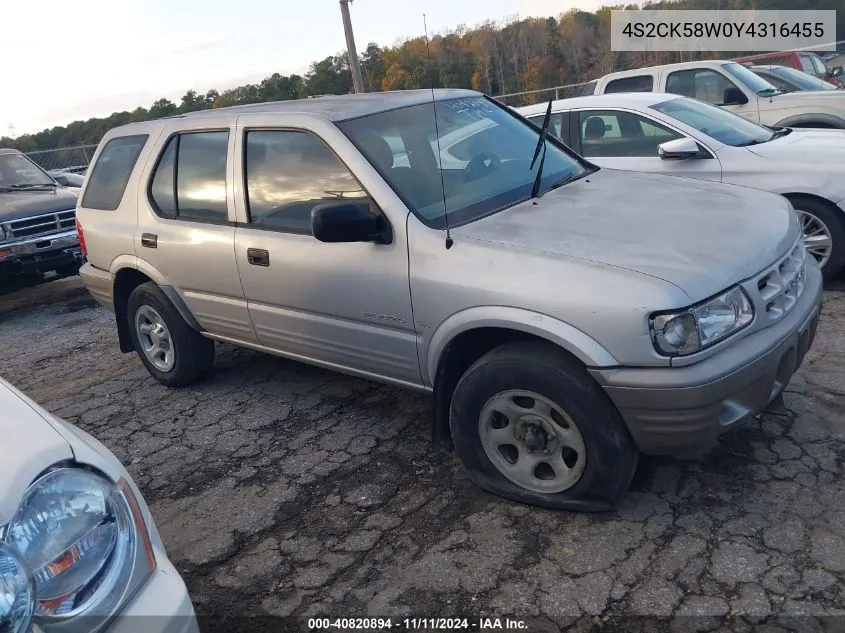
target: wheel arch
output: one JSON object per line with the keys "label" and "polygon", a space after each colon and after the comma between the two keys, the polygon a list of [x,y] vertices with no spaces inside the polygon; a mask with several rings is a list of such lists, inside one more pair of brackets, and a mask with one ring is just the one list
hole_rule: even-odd
{"label": "wheel arch", "polygon": [[133,290],[142,283],[153,282],[161,289],[190,327],[199,332],[203,331],[201,327],[176,288],[169,284],[166,279],[153,267],[146,262],[137,258],[126,258],[121,261],[117,260],[112,264],[111,271],[114,277],[113,290],[114,309],[119,341],[120,351],[126,353],[134,351],[134,347],[129,331],[129,325],[127,311],[128,299]]}
{"label": "wheel arch", "polygon": [[545,342],[558,348],[586,367],[613,366],[619,364],[610,352],[582,331],[568,324],[548,316],[520,308],[500,307],[479,307],[465,310],[454,315],[439,326],[432,337],[427,353],[427,365],[424,373],[433,387],[434,403],[432,425],[432,438],[437,441],[449,439],[449,410],[451,395],[461,376],[478,358],[498,346],[515,341],[534,341]]}
{"label": "wheel arch", "polygon": [[845,119],[834,115],[824,114],[800,114],[787,117],[776,123],[775,126],[780,127],[812,127],[821,126],[824,128],[845,129]]}

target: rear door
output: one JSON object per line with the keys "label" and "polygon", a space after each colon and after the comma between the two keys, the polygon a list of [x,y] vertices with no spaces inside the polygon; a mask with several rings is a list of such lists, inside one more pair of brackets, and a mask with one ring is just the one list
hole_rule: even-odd
{"label": "rear door", "polygon": [[233,116],[202,118],[198,124],[187,129],[178,119],[166,127],[157,146],[157,156],[147,164],[147,172],[138,193],[138,224],[135,234],[135,250],[137,257],[163,277],[181,296],[203,329],[213,334],[247,340],[255,339],[234,257],[234,214],[231,203],[232,195],[230,153],[234,145]]}
{"label": "rear door", "polygon": [[720,160],[707,148],[699,142],[700,152],[699,157],[682,160],[663,160],[658,153],[659,144],[685,137],[682,132],[641,114],[621,109],[583,109],[570,112],[570,136],[575,139],[574,149],[586,158],[600,166],[615,169],[656,173],[688,177],[720,182],[722,175]]}

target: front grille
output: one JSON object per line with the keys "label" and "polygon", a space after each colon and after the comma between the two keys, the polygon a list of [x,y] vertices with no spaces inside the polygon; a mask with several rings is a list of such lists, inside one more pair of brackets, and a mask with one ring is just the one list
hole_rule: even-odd
{"label": "front grille", "polygon": [[15,240],[48,235],[73,229],[75,225],[75,210],[72,209],[49,214],[41,215],[20,220],[16,220],[2,223],[10,240]]}
{"label": "front grille", "polygon": [[763,306],[766,316],[772,321],[778,320],[791,310],[803,292],[805,284],[805,262],[806,252],[800,241],[789,253],[766,270],[757,279],[756,285],[759,296],[759,304]]}

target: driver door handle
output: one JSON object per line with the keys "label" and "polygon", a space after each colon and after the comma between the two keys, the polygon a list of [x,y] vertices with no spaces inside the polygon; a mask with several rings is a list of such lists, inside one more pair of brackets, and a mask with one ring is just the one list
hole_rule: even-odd
{"label": "driver door handle", "polygon": [[263,249],[247,248],[247,259],[249,264],[257,266],[269,267],[270,263],[269,252]]}

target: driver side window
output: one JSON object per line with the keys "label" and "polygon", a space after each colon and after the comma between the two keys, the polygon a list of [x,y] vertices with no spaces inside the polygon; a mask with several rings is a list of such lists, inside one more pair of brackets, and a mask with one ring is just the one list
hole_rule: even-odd
{"label": "driver side window", "polygon": [[714,105],[722,105],[725,100],[725,91],[730,88],[738,88],[735,84],[722,74],[710,69],[691,69],[693,70],[677,71],[672,73],[667,77],[666,92],[698,99]]}
{"label": "driver side window", "polygon": [[341,199],[370,204],[367,193],[345,166],[329,149],[324,142],[311,133],[298,131],[261,131],[246,132],[245,177],[248,216],[250,225],[301,234],[311,234],[311,211],[317,204]]}
{"label": "driver side window", "polygon": [[617,111],[593,111],[579,111],[579,125],[582,153],[587,158],[616,157],[658,157],[658,145],[679,138],[681,135],[648,118],[633,113]]}

